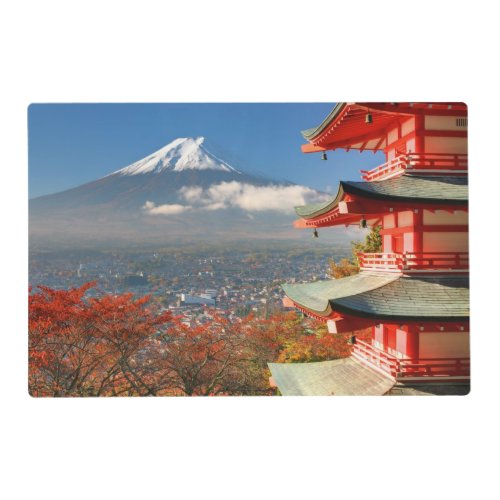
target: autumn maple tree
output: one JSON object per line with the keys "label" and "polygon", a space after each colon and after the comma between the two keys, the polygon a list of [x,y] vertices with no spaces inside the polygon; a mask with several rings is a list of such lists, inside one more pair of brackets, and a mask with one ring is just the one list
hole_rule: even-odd
{"label": "autumn maple tree", "polygon": [[94,283],[89,283],[81,287],[68,290],[55,290],[41,286],[29,293],[29,390],[33,396],[152,396],[263,395],[270,394],[268,362],[307,362],[348,357],[351,348],[347,342],[348,335],[329,335],[325,327],[294,312],[278,313],[268,318],[251,316],[231,321],[224,316],[208,310],[195,322],[159,309],[148,297],[135,298],[132,294],[85,296]]}
{"label": "autumn maple tree", "polygon": [[38,292],[29,294],[29,383],[30,393],[35,396],[89,396],[112,395],[154,395],[156,391],[154,385],[149,385],[150,379],[140,360],[141,354],[149,347],[152,335],[171,318],[169,313],[161,314],[147,307],[149,297],[134,299],[132,294],[110,295],[84,300],[85,294],[95,283],[89,283],[81,287],[68,290],[55,290],[45,287],[38,287]]}
{"label": "autumn maple tree", "polygon": [[165,388],[167,393],[176,394],[191,395],[244,394],[251,390],[249,358],[246,339],[238,324],[232,323],[227,319],[215,313],[206,314],[201,324],[187,324],[181,316],[173,319],[158,340],[155,352],[151,358],[159,376],[158,383]]}
{"label": "autumn maple tree", "polygon": [[218,315],[206,316],[202,324],[186,325],[182,317],[174,317],[168,312],[160,312],[150,305],[149,296],[136,299],[130,294],[108,295],[85,299],[85,294],[95,283],[90,283],[78,288],[60,291],[41,286],[29,294],[29,392],[35,396],[112,396],[248,394],[254,391],[253,379],[255,375],[245,336],[237,325]]}
{"label": "autumn maple tree", "polygon": [[277,358],[277,362],[313,362],[344,358],[350,356],[352,348],[350,340],[353,334],[358,338],[365,340],[370,338],[371,333],[370,329],[340,334],[329,334],[325,325],[321,324],[311,328],[307,328],[306,332],[284,348],[279,354]]}

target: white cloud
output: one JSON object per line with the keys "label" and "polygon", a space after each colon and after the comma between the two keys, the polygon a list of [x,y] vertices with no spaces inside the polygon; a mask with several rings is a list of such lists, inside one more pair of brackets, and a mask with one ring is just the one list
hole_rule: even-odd
{"label": "white cloud", "polygon": [[203,210],[207,210],[211,211],[223,209],[228,208],[228,206],[222,201],[220,202],[214,202],[203,206]]}
{"label": "white cloud", "polygon": [[249,212],[262,211],[268,210],[289,213],[293,213],[293,207],[306,204],[308,198],[314,196],[315,192],[311,189],[303,186],[267,186],[261,187],[243,184],[240,193],[234,201],[237,206]]}
{"label": "white cloud", "polygon": [[276,185],[258,186],[234,181],[210,185],[206,190],[199,186],[183,187],[178,191],[180,196],[187,204],[166,204],[156,206],[154,202],[148,200],[142,208],[147,213],[151,215],[170,215],[179,214],[189,210],[200,211],[212,211],[225,209],[238,208],[248,213],[271,211],[289,214],[294,214],[294,207],[316,202],[326,201],[330,196],[321,194],[310,188],[299,185],[284,186]]}
{"label": "white cloud", "polygon": [[243,186],[248,186],[248,184],[243,184],[236,181],[232,181],[230,182],[222,182],[219,184],[213,185],[206,191],[205,195],[212,201],[231,201],[237,198],[241,191]]}
{"label": "white cloud", "polygon": [[185,186],[178,191],[181,195],[187,202],[192,203],[198,201],[202,195],[203,191],[203,188],[199,186],[195,186],[189,187],[190,186]]}
{"label": "white cloud", "polygon": [[272,185],[268,186],[256,186],[235,181],[217,183],[204,190],[199,187],[183,188],[179,191],[183,198],[207,210],[215,210],[227,208],[239,208],[248,212],[275,211],[285,213],[293,213],[293,207],[316,201],[321,201],[325,199],[325,195],[320,195],[313,189],[301,185],[283,186]]}
{"label": "white cloud", "polygon": [[154,202],[146,201],[142,208],[148,215],[173,215],[182,213],[186,211],[191,210],[192,207],[178,204],[165,204],[156,206]]}

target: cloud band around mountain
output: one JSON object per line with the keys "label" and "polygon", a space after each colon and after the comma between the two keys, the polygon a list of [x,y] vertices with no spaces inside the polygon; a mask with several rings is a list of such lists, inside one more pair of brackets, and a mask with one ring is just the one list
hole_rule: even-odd
{"label": "cloud band around mountain", "polygon": [[178,204],[165,204],[156,206],[154,202],[147,201],[142,208],[147,213],[150,215],[176,215],[191,209],[191,207]]}
{"label": "cloud band around mountain", "polygon": [[197,210],[216,210],[238,208],[247,212],[257,212],[272,211],[287,214],[293,214],[293,207],[310,203],[324,201],[328,196],[321,194],[314,190],[305,186],[298,185],[284,186],[275,185],[267,186],[257,186],[250,184],[233,181],[215,184],[206,189],[199,186],[182,187],[179,191],[179,196],[187,204],[171,204],[157,205],[151,201],[147,201],[142,208],[148,215],[176,215],[186,211]]}

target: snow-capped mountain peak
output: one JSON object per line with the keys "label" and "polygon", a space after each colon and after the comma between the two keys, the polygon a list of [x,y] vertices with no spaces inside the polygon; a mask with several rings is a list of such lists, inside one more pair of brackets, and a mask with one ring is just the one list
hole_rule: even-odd
{"label": "snow-capped mountain peak", "polygon": [[195,138],[178,138],[152,154],[134,163],[113,173],[129,176],[134,175],[152,173],[160,173],[166,171],[171,171],[178,172],[188,170],[211,170],[240,173],[228,164],[211,153],[203,146],[204,141],[204,137],[199,137]]}

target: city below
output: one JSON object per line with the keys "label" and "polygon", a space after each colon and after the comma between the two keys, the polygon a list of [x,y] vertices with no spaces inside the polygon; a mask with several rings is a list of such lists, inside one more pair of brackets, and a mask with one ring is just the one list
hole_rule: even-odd
{"label": "city below", "polygon": [[260,316],[267,316],[283,309],[282,300],[284,295],[280,285],[285,282],[296,283],[328,278],[329,259],[337,260],[350,255],[350,247],[316,246],[292,244],[252,244],[240,244],[180,247],[157,250],[116,251],[76,250],[49,252],[35,251],[31,252],[29,271],[30,287],[41,285],[56,289],[70,289],[94,281],[96,286],[87,292],[88,296],[111,294],[133,293],[137,297],[151,295],[153,302],[193,323],[202,322],[208,307],[232,320],[253,313]]}

